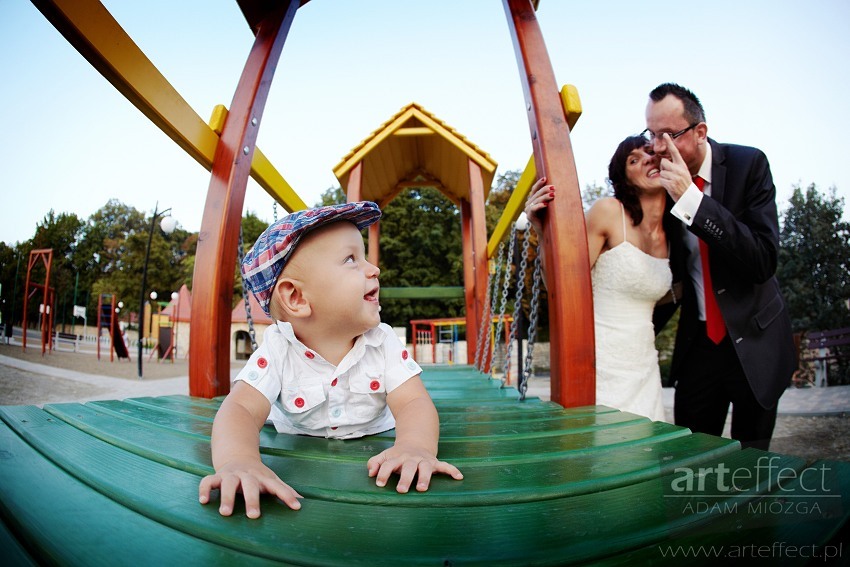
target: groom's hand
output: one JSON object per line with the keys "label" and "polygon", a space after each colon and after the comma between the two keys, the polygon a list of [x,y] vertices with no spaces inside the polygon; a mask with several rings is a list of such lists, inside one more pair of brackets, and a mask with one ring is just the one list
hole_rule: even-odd
{"label": "groom's hand", "polygon": [[687,166],[674,142],[668,133],[664,133],[663,137],[669,157],[662,157],[660,161],[660,167],[661,171],[660,175],[662,185],[676,203],[692,183],[692,178]]}

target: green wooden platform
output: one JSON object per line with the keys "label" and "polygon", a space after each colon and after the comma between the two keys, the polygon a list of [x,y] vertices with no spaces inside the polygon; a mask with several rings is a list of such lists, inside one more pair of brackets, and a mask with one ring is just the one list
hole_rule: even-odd
{"label": "green wooden platform", "polygon": [[[366,475],[366,460],[392,443],[392,432],[350,441],[278,435],[268,426],[260,436],[265,461],[306,498],[297,513],[266,497],[261,520],[247,520],[240,508],[232,518],[219,517],[216,504],[201,506],[197,500],[199,479],[212,471],[208,438],[219,401],[177,396],[72,404],[0,407],[0,542],[5,564],[110,565],[439,565],[683,564],[718,564],[717,554],[754,553],[764,545],[778,565],[806,564],[806,557],[788,555],[792,546],[830,554],[843,553],[850,514],[850,463],[829,462],[805,463],[802,459],[740,448],[737,443],[602,407],[568,409],[534,398],[519,402],[518,393],[464,366],[426,368],[423,376],[441,416],[441,457],[462,468],[463,482],[436,476],[428,493],[396,494],[393,485],[378,489]],[[685,559],[683,553],[697,553],[701,545],[705,554]]]}

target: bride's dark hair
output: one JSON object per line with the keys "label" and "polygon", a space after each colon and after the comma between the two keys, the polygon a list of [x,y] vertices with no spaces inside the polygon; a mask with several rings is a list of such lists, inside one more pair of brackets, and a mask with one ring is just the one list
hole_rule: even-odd
{"label": "bride's dark hair", "polygon": [[608,171],[608,181],[613,188],[615,197],[621,202],[637,227],[643,220],[643,212],[638,198],[637,189],[628,182],[626,171],[626,161],[633,150],[643,148],[647,143],[644,137],[640,135],[635,135],[628,137],[619,144],[610,161]]}
{"label": "bride's dark hair", "polygon": [[[638,196],[637,189],[628,182],[626,171],[626,161],[633,150],[644,147],[647,142],[641,134],[628,137],[620,143],[609,163],[608,181],[614,189],[614,196],[621,202],[637,227],[643,221],[643,213]],[[665,212],[663,216],[662,225],[669,241],[670,237],[676,233],[678,222],[674,216],[669,213],[674,203],[668,194],[665,205]]]}

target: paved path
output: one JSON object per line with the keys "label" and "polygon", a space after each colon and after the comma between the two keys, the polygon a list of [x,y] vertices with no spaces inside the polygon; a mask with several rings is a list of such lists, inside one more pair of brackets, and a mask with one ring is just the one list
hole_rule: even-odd
{"label": "paved path", "polygon": [[[133,397],[155,396],[177,394],[188,394],[189,376],[182,376],[152,380],[131,380],[109,376],[95,375],[0,355],[0,365],[23,371],[96,387],[100,390],[97,394],[84,396],[86,400],[99,399],[121,399]],[[834,386],[826,388],[790,388],[783,394],[779,404],[779,414],[791,416],[820,416],[850,414],[850,386]],[[549,395],[548,377],[532,378],[527,395],[548,399]],[[673,407],[674,390],[670,388],[663,388],[664,408],[671,411]]]}
{"label": "paved path", "polygon": [[[826,416],[846,414],[850,414],[850,386],[834,386],[825,388],[788,388],[780,399],[778,413],[787,416]],[[532,378],[528,391],[528,395],[537,396],[547,400],[549,396],[549,388],[548,377],[543,378]],[[663,401],[665,409],[671,414],[674,404],[674,388],[663,388]]]}
{"label": "paved path", "polygon": [[95,374],[90,374],[43,364],[39,364],[7,356],[0,355],[0,365],[13,369],[43,376],[60,379],[75,384],[93,387],[80,389],[81,395],[76,399],[69,399],[65,401],[86,401],[180,394],[188,395],[189,377],[185,376],[152,380],[132,380]]}

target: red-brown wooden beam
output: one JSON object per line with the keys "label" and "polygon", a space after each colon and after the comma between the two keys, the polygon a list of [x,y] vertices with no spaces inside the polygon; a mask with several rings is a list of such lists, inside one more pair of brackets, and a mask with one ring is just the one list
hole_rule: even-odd
{"label": "red-brown wooden beam", "polygon": [[288,0],[276,4],[258,26],[255,41],[236,89],[216,150],[197,248],[194,276],[189,357],[190,395],[210,398],[228,393],[230,388],[230,330],[234,274],[244,198],[260,122],[279,57],[299,4],[298,0]]}
{"label": "red-brown wooden beam", "polygon": [[558,197],[550,205],[543,219],[543,246],[547,261],[547,270],[550,329],[551,399],[565,407],[572,407],[595,404],[595,346],[591,280],[583,208],[567,122],[547,50],[530,0],[503,0],[517,58],[525,97],[537,173],[558,188]]}
{"label": "red-brown wooden beam", "polygon": [[478,314],[475,299],[475,257],[473,247],[473,240],[472,207],[467,199],[460,199],[460,207],[464,288],[464,295],[466,319],[467,352],[473,351],[472,365],[474,362],[474,349],[471,345],[477,341],[479,324]]}
{"label": "red-brown wooden beam", "polygon": [[[359,161],[351,170],[346,189],[346,198],[348,203],[362,201],[362,190],[363,162]],[[380,221],[371,225],[368,229],[368,253],[367,258],[369,262],[378,267],[379,256]]]}
{"label": "red-brown wooden beam", "polygon": [[485,305],[488,282],[488,263],[485,206],[483,177],[481,167],[470,158],[468,162],[469,182],[469,201],[470,209],[473,274],[474,325],[470,327],[467,320],[467,364],[473,365],[475,361],[475,348],[470,346],[477,343],[482,319],[485,309],[489,310],[489,305]]}

